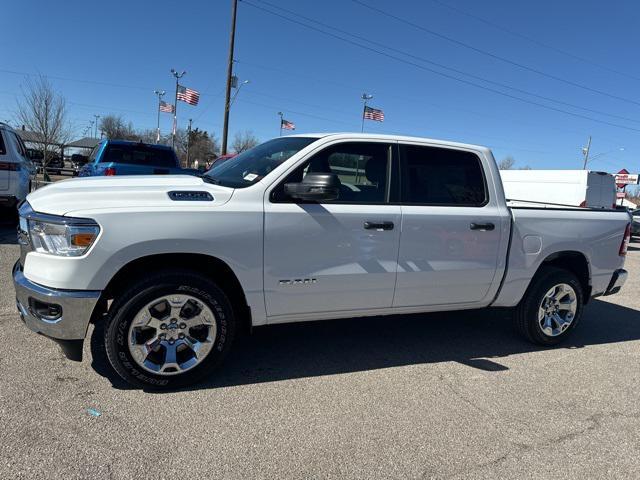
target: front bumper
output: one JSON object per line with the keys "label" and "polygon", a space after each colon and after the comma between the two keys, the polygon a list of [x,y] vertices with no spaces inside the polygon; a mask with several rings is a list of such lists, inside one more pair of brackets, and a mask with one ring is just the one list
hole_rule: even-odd
{"label": "front bumper", "polygon": [[610,282],[604,294],[605,295],[611,295],[619,292],[622,287],[625,283],[628,277],[628,272],[623,269],[617,269],[614,273]]}
{"label": "front bumper", "polygon": [[18,310],[22,319],[29,329],[58,341],[61,345],[65,354],[70,356],[65,346],[81,344],[85,337],[92,313],[101,295],[100,291],[61,290],[48,288],[30,281],[23,274],[20,262],[16,262],[13,269],[13,281],[16,294],[16,301]]}

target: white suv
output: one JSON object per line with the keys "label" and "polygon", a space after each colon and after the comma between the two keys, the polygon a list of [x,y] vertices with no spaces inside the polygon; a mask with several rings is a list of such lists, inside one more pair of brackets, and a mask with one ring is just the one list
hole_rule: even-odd
{"label": "white suv", "polygon": [[10,126],[4,123],[0,122],[0,207],[7,207],[14,209],[21,201],[25,199],[30,190],[31,175],[32,175],[34,168],[27,155],[26,149],[22,140]]}

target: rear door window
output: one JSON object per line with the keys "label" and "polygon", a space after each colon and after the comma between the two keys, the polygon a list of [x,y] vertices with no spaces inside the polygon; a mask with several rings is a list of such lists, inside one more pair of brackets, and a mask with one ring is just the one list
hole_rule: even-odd
{"label": "rear door window", "polygon": [[16,143],[17,149],[20,154],[23,158],[27,158],[26,146],[24,144],[22,140],[17,134],[13,133],[11,133]]}
{"label": "rear door window", "polygon": [[474,207],[486,205],[488,198],[485,177],[480,159],[476,154],[467,151],[428,146],[402,145],[402,203],[410,205],[461,206],[470,206]]}
{"label": "rear door window", "polygon": [[108,145],[106,153],[102,156],[101,163],[118,163],[134,165],[173,168],[177,166],[175,158],[171,150],[149,148],[141,146],[113,145]]}

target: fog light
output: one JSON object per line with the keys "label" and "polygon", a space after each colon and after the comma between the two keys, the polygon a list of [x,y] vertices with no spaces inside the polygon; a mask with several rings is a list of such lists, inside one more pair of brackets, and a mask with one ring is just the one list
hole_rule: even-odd
{"label": "fog light", "polygon": [[62,308],[60,305],[43,302],[30,297],[29,300],[29,306],[32,314],[41,320],[52,322],[58,320],[62,317]]}

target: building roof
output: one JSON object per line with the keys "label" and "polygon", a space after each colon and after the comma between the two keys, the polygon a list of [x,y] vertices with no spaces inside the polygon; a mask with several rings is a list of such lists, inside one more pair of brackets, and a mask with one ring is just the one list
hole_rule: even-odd
{"label": "building roof", "polygon": [[65,147],[84,148],[94,148],[101,140],[97,138],[87,137],[82,138],[74,141],[65,145]]}
{"label": "building roof", "polygon": [[42,136],[37,132],[21,129],[13,129],[21,138],[25,142],[42,143]]}
{"label": "building roof", "polygon": [[[64,147],[81,148],[92,148],[101,141],[100,139],[88,137],[85,137],[63,145]],[[24,142],[37,143],[43,143],[40,133],[28,130],[20,129],[14,129],[15,132],[21,137]],[[55,143],[51,145],[61,145],[56,143]]]}

